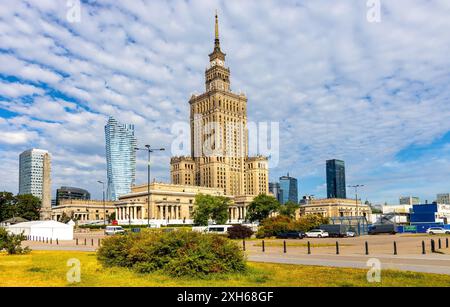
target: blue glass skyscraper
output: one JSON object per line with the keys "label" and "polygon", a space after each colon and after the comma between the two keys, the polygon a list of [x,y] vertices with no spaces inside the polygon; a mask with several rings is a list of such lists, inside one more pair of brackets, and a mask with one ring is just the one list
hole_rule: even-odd
{"label": "blue glass skyscraper", "polygon": [[346,187],[345,168],[345,164],[343,160],[333,160],[328,160],[326,163],[327,190],[327,198],[335,198],[346,199]]}
{"label": "blue glass skyscraper", "polygon": [[280,177],[280,192],[279,190],[280,195],[280,199],[279,200],[281,204],[285,204],[289,201],[293,202],[298,203],[298,182],[296,178],[290,177],[288,172],[287,176],[284,176]]}
{"label": "blue glass skyscraper", "polygon": [[105,127],[106,149],[107,171],[107,196],[109,200],[118,200],[119,196],[126,194],[131,192],[131,187],[135,184],[136,168],[136,152],[137,140],[134,134],[134,125],[128,124],[122,124],[118,122],[112,117],[110,117]]}

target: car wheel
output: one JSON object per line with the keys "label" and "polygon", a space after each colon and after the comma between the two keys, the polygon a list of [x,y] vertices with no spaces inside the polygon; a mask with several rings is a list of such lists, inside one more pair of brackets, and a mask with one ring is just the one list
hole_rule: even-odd
{"label": "car wheel", "polygon": [[450,232],[448,231],[446,232],[444,233],[446,234],[450,234]]}
{"label": "car wheel", "polygon": [[429,232],[430,235],[434,235],[434,232]]}
{"label": "car wheel", "polygon": [[320,234],[316,237],[321,238],[322,238],[322,234],[321,236]]}

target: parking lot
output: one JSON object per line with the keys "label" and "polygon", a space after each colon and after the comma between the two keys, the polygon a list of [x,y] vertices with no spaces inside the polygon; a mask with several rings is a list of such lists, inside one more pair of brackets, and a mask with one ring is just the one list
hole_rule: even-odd
{"label": "parking lot", "polygon": [[[425,250],[427,254],[431,252],[431,238],[435,241],[436,250],[440,253],[449,254],[450,249],[446,248],[446,241],[450,240],[450,236],[434,236],[422,234],[398,234],[396,235],[385,235],[363,236],[351,238],[311,238],[282,240],[278,239],[268,239],[264,240],[266,253],[275,250],[280,250],[284,251],[283,241],[286,241],[287,252],[302,253],[308,254],[307,242],[310,242],[311,255],[336,255],[336,242],[339,242],[339,255],[366,255],[366,242],[367,242],[369,254],[386,255],[394,255],[394,241],[396,245],[398,255],[423,255],[422,242],[425,242]],[[246,242],[246,249],[250,252],[258,252],[262,251],[262,240],[250,240]],[[441,249],[439,249],[439,238],[441,241]]]}

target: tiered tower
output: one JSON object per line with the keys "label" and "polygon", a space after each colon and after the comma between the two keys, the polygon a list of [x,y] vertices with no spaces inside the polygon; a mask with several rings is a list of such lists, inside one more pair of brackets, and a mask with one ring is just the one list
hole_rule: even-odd
{"label": "tiered tower", "polygon": [[223,189],[226,195],[234,196],[268,194],[268,161],[266,157],[248,157],[247,103],[247,98],[243,93],[237,94],[232,92],[230,84],[230,69],[225,66],[225,60],[226,54],[221,51],[220,43],[218,17],[216,13],[215,20],[215,32],[214,51],[209,55],[210,64],[205,73],[205,92],[200,95],[193,95],[190,100],[191,150],[191,157],[175,157],[171,159],[171,180],[175,184],[203,186]]}

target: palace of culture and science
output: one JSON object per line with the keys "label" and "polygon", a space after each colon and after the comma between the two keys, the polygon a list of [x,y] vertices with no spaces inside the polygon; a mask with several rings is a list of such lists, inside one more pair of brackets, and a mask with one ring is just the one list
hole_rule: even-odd
{"label": "palace of culture and science", "polygon": [[230,69],[225,66],[225,55],[220,48],[218,18],[216,14],[215,25],[215,37],[214,50],[209,56],[210,64],[205,73],[205,92],[200,95],[193,95],[190,100],[191,152],[191,157],[175,157],[171,159],[171,181],[175,184],[200,186],[223,189],[226,195],[234,196],[268,194],[268,160],[264,157],[248,157],[247,103],[247,97],[243,94],[236,94],[231,91],[230,76]]}

